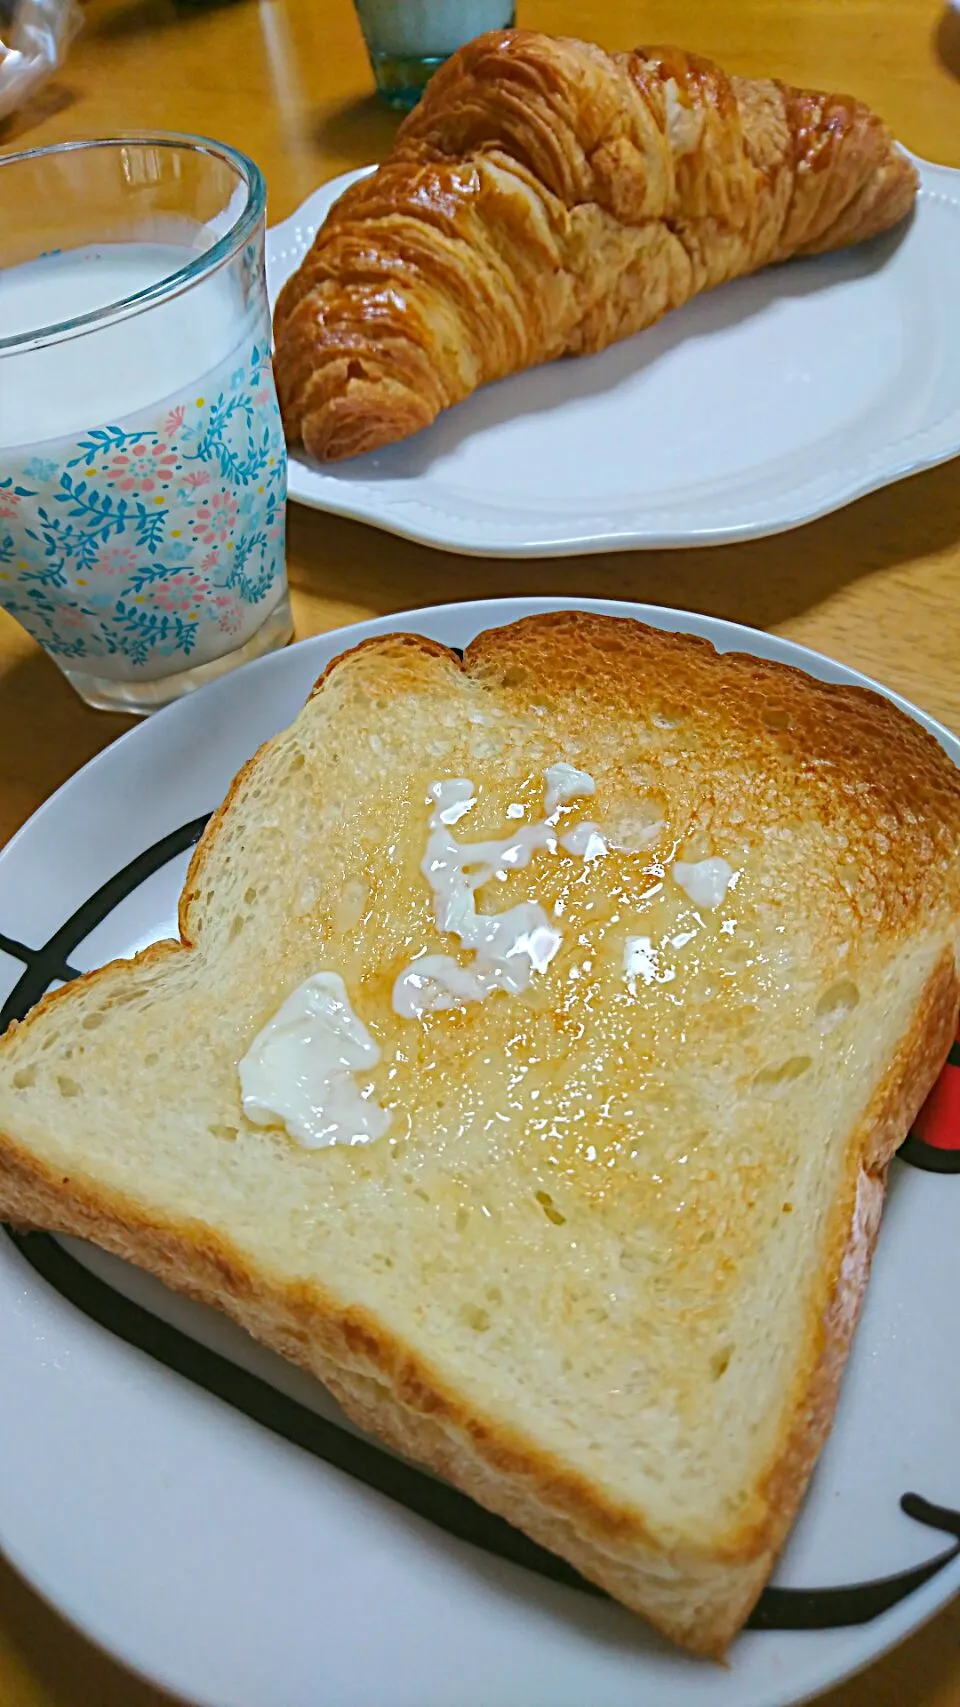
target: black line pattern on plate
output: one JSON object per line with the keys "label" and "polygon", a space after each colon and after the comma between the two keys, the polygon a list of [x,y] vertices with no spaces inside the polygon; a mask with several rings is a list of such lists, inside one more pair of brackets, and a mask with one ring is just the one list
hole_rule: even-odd
{"label": "black line pattern on plate", "polygon": [[924,1114],[906,1140],[899,1153],[902,1159],[921,1170],[942,1174],[960,1174],[960,1035],[951,1046],[943,1072]]}
{"label": "black line pattern on plate", "polygon": [[945,1175],[952,1174],[960,1174],[960,1150],[946,1150],[927,1143],[911,1134],[905,1141],[897,1153],[900,1159],[906,1163],[923,1171]]}
{"label": "black line pattern on plate", "polygon": [[[449,1485],[321,1416],[174,1328],[96,1277],[46,1233],[22,1234],[9,1227],[5,1232],[32,1268],[63,1297],[105,1329],[264,1426],[459,1539],[556,1582],[604,1599],[604,1593],[563,1561]],[[960,1512],[933,1505],[910,1492],[900,1500],[903,1511],[918,1522],[956,1537],[956,1544],[917,1567],[863,1584],[813,1589],[765,1588],[749,1621],[749,1628],[770,1631],[832,1629],[869,1622],[906,1598],[960,1556]],[[5,936],[0,944],[23,961],[26,969],[0,1010],[0,1031],[26,1014],[54,980],[76,976],[67,957],[116,906],[171,859],[198,841],[210,815],[204,815],[177,829],[140,854],[94,893],[39,950],[31,950]]]}
{"label": "black line pattern on plate", "polygon": [[109,914],[141,884],[177,855],[198,842],[211,814],[205,814],[171,832],[136,857],[93,893],[49,939],[40,949],[30,950],[7,936],[0,938],[0,946],[25,963],[25,970],[0,1009],[0,1033],[6,1030],[11,1021],[22,1019],[55,980],[69,981],[78,975],[66,958]]}
{"label": "black line pattern on plate", "polygon": [[769,1587],[764,1590],[749,1622],[751,1629],[788,1630],[833,1629],[867,1623],[889,1610],[920,1588],[960,1555],[960,1512],[933,1504],[917,1494],[908,1492],[901,1497],[900,1505],[905,1514],[929,1528],[958,1537],[954,1545],[925,1563],[888,1577],[861,1584],[809,1590]]}
{"label": "black line pattern on plate", "polygon": [[[29,967],[37,958],[38,951],[32,950],[18,940],[0,932],[0,949],[12,958],[17,959]],[[65,961],[57,970],[52,973],[52,978],[57,978],[65,982],[70,981],[81,974]]]}

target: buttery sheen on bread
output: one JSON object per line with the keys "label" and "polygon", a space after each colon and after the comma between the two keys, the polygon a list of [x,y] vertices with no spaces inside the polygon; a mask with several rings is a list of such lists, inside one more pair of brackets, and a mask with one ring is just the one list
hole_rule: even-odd
{"label": "buttery sheen on bread", "polygon": [[591,353],[645,328],[701,291],[791,256],[814,254],[862,241],[897,224],[914,204],[917,172],[880,119],[856,99],[727,75],[709,60],[669,47],[610,54],[589,43],[523,30],[479,36],[444,64],[399,130],[385,163],[338,198],[303,262],[281,291],[275,311],[275,373],[287,436],[323,461],[370,451],[412,434],[485,383],[564,355]]}
{"label": "buttery sheen on bread", "polygon": [[[462,658],[416,635],[378,638],[335,661],[294,723],[245,767],[199,845],[180,904],[180,937],[60,989],[0,1042],[0,1212],[14,1221],[84,1235],[209,1303],[324,1380],[358,1423],[510,1519],[682,1644],[720,1655],[748,1615],[785,1538],[830,1423],[876,1240],[888,1163],[948,1053],[960,999],[960,775],[930,735],[881,698],[632,622],[563,612],[480,635]],[[244,1115],[238,1066],[293,992],[321,973],[347,999],[373,1045],[356,1082],[389,1118],[367,1142],[307,1144]],[[506,844],[513,827],[544,825],[519,863],[477,886],[469,928],[518,908],[554,933],[524,976],[420,1013],[408,998],[409,968],[432,956],[437,986],[481,960],[440,917],[427,847],[432,815],[443,811],[456,843]]]}

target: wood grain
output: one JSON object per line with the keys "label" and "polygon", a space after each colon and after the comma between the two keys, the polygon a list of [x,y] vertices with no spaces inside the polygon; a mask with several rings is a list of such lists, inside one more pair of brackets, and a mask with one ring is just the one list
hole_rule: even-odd
{"label": "wood grain", "polygon": [[[294,507],[288,557],[299,636],[385,612],[465,597],[534,593],[620,597],[691,607],[783,633],[875,675],[960,730],[960,472],[954,463],[861,501],[831,518],[771,541],[701,552],[630,554],[528,564],[456,558]],[[188,5],[176,0],[90,0],[85,26],[61,75],[0,130],[0,149],[34,146],[76,135],[148,126],[215,134],[253,154],[266,172],[272,221],[285,217],[320,181],[382,155],[396,121],[377,104],[350,0],[239,0],[223,6]],[[595,38],[610,47],[671,40],[714,55],[730,70],[853,91],[876,107],[911,149],[960,167],[960,16],[939,0],[697,0],[579,0],[520,0],[521,23]],[[59,783],[128,726],[125,720],[87,711],[15,623],[0,614],[0,728],[21,733],[0,743],[0,841],[5,840]],[[160,1707],[170,1699],[133,1679],[59,1620],[8,1567],[0,1564],[0,1700],[4,1707]],[[823,1697],[824,1707],[960,1707],[960,1605],[956,1604],[866,1675]]]}

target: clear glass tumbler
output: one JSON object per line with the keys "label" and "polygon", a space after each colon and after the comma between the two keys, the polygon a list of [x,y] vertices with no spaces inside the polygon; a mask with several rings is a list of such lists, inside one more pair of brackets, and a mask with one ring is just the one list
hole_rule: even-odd
{"label": "clear glass tumbler", "polygon": [[481,33],[511,27],[515,20],[515,0],[354,0],[380,96],[392,107],[406,112],[415,105],[432,73],[457,49]]}
{"label": "clear glass tumbler", "polygon": [[264,269],[265,187],[259,168],[234,149],[199,137],[146,134],[61,145],[0,157],[0,600],[50,655],[82,697],[96,707],[146,713],[290,639],[292,630],[285,571],[286,458],[271,365],[271,328]]}

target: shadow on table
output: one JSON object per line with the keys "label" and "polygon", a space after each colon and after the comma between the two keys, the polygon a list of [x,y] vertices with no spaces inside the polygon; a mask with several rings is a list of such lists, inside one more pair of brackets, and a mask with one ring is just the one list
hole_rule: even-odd
{"label": "shadow on table", "polygon": [[55,79],[43,85],[21,106],[0,122],[0,150],[5,150],[43,123],[67,110],[75,104],[78,97],[75,89]]}
{"label": "shadow on table", "polygon": [[310,127],[313,142],[324,156],[348,160],[355,164],[370,164],[382,159],[389,149],[399,124],[401,115],[392,113],[372,91],[367,95],[328,105],[318,112]]}
{"label": "shadow on table", "polygon": [[679,551],[629,551],[574,558],[530,560],[458,557],[382,533],[376,550],[370,549],[370,530],[341,518],[315,516],[297,503],[289,508],[289,532],[293,564],[311,563],[311,568],[293,567],[292,582],[314,596],[343,601],[346,565],[351,602],[373,614],[403,608],[464,599],[535,595],[624,599],[688,609],[760,628],[774,628],[818,605],[862,577],[941,552],[960,541],[960,482],[956,460],[873,494],[821,520],[780,535],[743,544]]}
{"label": "shadow on table", "polygon": [[255,0],[131,0],[130,4],[118,7],[103,15],[92,19],[89,25],[90,36],[114,40],[156,34],[174,28],[182,29],[195,20],[202,20],[212,11],[252,4]]}
{"label": "shadow on table", "polygon": [[186,1703],[141,1681],[80,1635],[34,1593],[0,1554],[0,1631],[33,1683],[35,1679],[58,1707],[190,1707]]}
{"label": "shadow on table", "polygon": [[953,4],[946,4],[934,32],[934,47],[941,64],[955,77],[960,79],[960,11]]}
{"label": "shadow on table", "polygon": [[933,1621],[865,1672],[817,1699],[817,1707],[929,1707],[954,1697],[960,1674],[960,1602],[954,1602]]}

